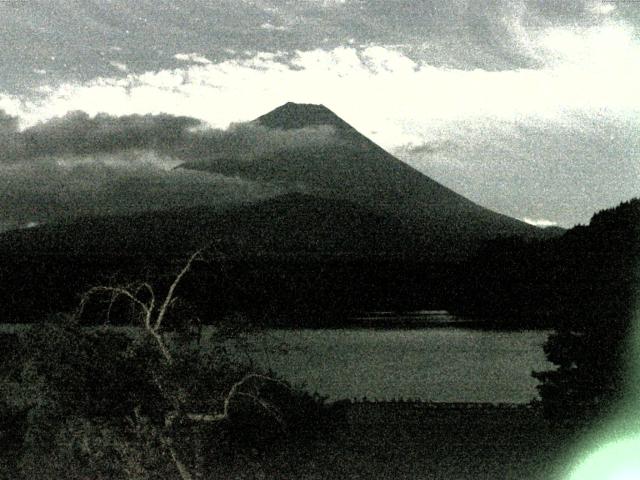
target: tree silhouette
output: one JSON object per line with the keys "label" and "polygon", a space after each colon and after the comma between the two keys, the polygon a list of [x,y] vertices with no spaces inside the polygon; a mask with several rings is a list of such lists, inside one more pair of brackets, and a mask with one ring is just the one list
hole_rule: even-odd
{"label": "tree silhouette", "polygon": [[547,415],[557,418],[578,418],[588,419],[605,413],[622,399],[628,388],[628,366],[632,352],[634,302],[640,283],[638,269],[640,258],[640,199],[634,199],[615,208],[595,214],[588,227],[577,227],[568,232],[556,246],[559,262],[551,273],[560,303],[553,305],[557,324],[555,333],[550,336],[544,347],[548,359],[558,367],[554,370],[533,373],[541,382],[539,390]]}
{"label": "tree silhouette", "polygon": [[517,238],[505,238],[489,242],[458,270],[459,282],[452,310],[458,313],[492,319],[496,326],[521,328],[540,326],[554,329],[544,347],[547,358],[557,367],[553,370],[533,373],[541,382],[539,390],[545,410],[551,418],[592,418],[604,412],[620,400],[627,388],[627,364],[629,360],[634,302],[640,287],[640,199],[633,199],[614,208],[595,213],[588,226],[576,226],[560,237],[541,241],[527,242]]}
{"label": "tree silhouette", "polygon": [[[134,308],[144,332],[150,336],[159,350],[167,367],[172,368],[176,362],[175,354],[168,344],[169,340],[165,334],[165,320],[170,310],[177,300],[176,291],[184,277],[189,273],[195,261],[203,260],[203,249],[192,254],[174,278],[162,300],[157,299],[154,287],[148,282],[143,281],[121,286],[97,286],[90,289],[83,295],[75,317],[80,318],[87,303],[96,295],[105,294],[109,296],[108,308],[109,312],[116,301],[123,296]],[[261,383],[277,383],[285,388],[290,388],[285,383],[266,375],[250,372],[234,383],[223,398],[221,412],[195,412],[185,411],[184,392],[174,385],[164,385],[158,372],[152,372],[153,380],[159,391],[174,408],[164,414],[164,429],[170,431],[174,424],[182,419],[197,422],[217,423],[229,419],[232,405],[239,398],[247,399],[268,414],[284,429],[285,425],[284,417],[278,406],[271,403],[260,395]],[[192,480],[193,476],[186,465],[180,458],[170,434],[158,433],[161,442],[168,450],[182,479]],[[139,410],[135,409],[135,418],[139,421]]]}

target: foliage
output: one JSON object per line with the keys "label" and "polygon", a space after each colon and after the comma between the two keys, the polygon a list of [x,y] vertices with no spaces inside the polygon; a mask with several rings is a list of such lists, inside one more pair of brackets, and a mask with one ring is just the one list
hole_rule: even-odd
{"label": "foliage", "polygon": [[461,282],[457,295],[458,313],[501,319],[496,325],[520,328],[533,327],[551,327],[556,329],[544,346],[547,357],[557,368],[550,371],[533,373],[541,382],[539,390],[546,413],[551,417],[568,419],[593,417],[607,410],[620,398],[626,388],[626,364],[629,358],[629,342],[631,335],[634,300],[640,281],[638,263],[640,256],[640,199],[634,199],[613,209],[596,213],[588,226],[577,226],[560,237],[544,241],[528,242],[513,238],[491,242],[460,269]]}
{"label": "foliage", "polygon": [[[192,318],[184,317],[186,326],[179,329],[185,310],[166,295],[159,308],[167,305],[167,323],[156,322],[160,310],[152,309],[151,323],[141,322],[140,327],[83,326],[80,316],[60,317],[50,322],[25,328],[17,334],[0,337],[0,342],[10,345],[13,356],[0,364],[0,420],[0,433],[13,441],[15,462],[2,462],[10,478],[172,478],[193,479],[195,475],[212,476],[220,464],[238,455],[247,455],[277,447],[280,442],[303,438],[321,425],[322,407],[320,399],[299,392],[273,375],[256,370],[236,352],[249,327],[239,322],[216,330],[210,335],[203,335],[200,329],[192,328]],[[142,306],[151,297],[139,296],[139,315],[147,312]]]}
{"label": "foliage", "polygon": [[459,315],[467,315],[499,320],[501,326],[523,326],[523,319],[527,319],[529,324],[536,326],[548,323],[548,316],[559,300],[550,277],[551,268],[558,263],[553,250],[556,240],[538,241],[528,242],[516,237],[496,239],[487,243],[468,261],[462,265],[457,273],[459,281],[450,310]]}
{"label": "foliage", "polygon": [[633,321],[635,301],[640,283],[639,267],[640,253],[640,199],[635,199],[610,210],[596,213],[588,227],[579,227],[569,231],[559,246],[562,261],[558,276],[562,284],[562,300],[556,331],[545,344],[545,351],[549,360],[558,366],[556,370],[534,373],[535,377],[541,380],[540,392],[547,414],[555,418],[566,417],[590,418],[606,412],[615,405],[632,386],[628,384],[634,327]]}

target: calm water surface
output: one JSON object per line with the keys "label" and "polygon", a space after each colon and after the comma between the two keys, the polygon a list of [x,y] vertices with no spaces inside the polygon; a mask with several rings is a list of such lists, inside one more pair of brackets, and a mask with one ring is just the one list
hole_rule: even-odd
{"label": "calm water surface", "polygon": [[[346,399],[418,399],[442,402],[506,402],[525,403],[537,397],[536,380],[531,377],[531,370],[550,370],[554,366],[545,359],[542,346],[550,332],[544,331],[498,331],[473,329],[455,325],[450,315],[433,318],[434,323],[429,327],[386,329],[373,328],[317,329],[292,330],[272,329],[253,336],[251,357],[261,366],[271,369],[296,385],[304,385],[309,392],[316,392],[333,400]],[[26,327],[2,324],[0,331],[16,331]],[[285,352],[273,353],[274,346],[287,345]]]}
{"label": "calm water surface", "polygon": [[[315,330],[270,330],[260,338],[255,338],[256,348],[252,354],[257,363],[273,370],[295,384],[305,384],[307,390],[326,396],[331,400],[366,397],[370,399],[417,398],[425,400],[445,402],[527,402],[537,397],[536,380],[531,377],[531,370],[549,370],[554,366],[546,361],[542,346],[549,332],[537,331],[508,332],[480,330],[448,326],[410,329],[337,329]],[[271,347],[282,343],[289,344],[289,353],[264,353]]]}

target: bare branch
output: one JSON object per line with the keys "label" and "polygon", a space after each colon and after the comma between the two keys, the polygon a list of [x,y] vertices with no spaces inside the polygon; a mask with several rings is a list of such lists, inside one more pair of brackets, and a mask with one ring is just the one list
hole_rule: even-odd
{"label": "bare branch", "polygon": [[150,313],[154,311],[156,299],[155,298],[155,293],[151,285],[147,282],[141,282],[137,287],[135,291],[135,297],[139,294],[141,290],[146,289],[150,296],[149,304],[148,305]]}
{"label": "bare branch", "polygon": [[147,326],[147,330],[156,341],[165,359],[169,365],[173,364],[173,357],[170,352],[165,343],[162,335],[152,328],[148,327]]}
{"label": "bare branch", "polygon": [[154,327],[153,327],[156,331],[160,329],[169,306],[173,298],[175,290],[186,273],[190,270],[192,265],[195,260],[201,258],[203,249],[200,249],[192,254],[185,265],[175,278],[170,287],[157,315]]}
{"label": "bare branch", "polygon": [[101,286],[97,286],[93,287],[83,294],[78,310],[75,315],[77,319],[81,316],[87,303],[94,294],[103,293],[108,293],[112,294],[109,310],[110,311],[112,305],[120,295],[126,297],[141,308],[145,314],[145,316],[148,316],[150,312],[149,307],[128,290],[122,287]]}
{"label": "bare branch", "polygon": [[204,414],[192,413],[188,413],[184,415],[187,419],[198,422],[218,422],[223,420],[227,418],[224,414]]}
{"label": "bare branch", "polygon": [[283,416],[280,410],[274,405],[270,404],[263,399],[256,395],[244,392],[240,392],[236,395],[248,398],[261,407],[276,420],[283,430],[287,429],[286,428]]}
{"label": "bare branch", "polygon": [[193,480],[193,477],[186,466],[184,464],[179,458],[173,444],[172,440],[168,437],[162,435],[159,437],[169,451],[171,457],[177,469],[182,480]]}
{"label": "bare branch", "polygon": [[[235,398],[242,396],[249,398],[260,406],[266,411],[285,429],[286,427],[283,417],[279,409],[273,405],[271,405],[257,395],[239,391],[246,383],[253,379],[259,379],[266,382],[270,382],[279,384],[289,389],[291,388],[283,382],[278,380],[261,374],[252,373],[246,375],[237,382],[233,384],[226,396],[223,405],[223,411],[217,414],[203,413],[185,413],[184,417],[192,421],[210,423],[220,422],[229,418],[231,404]],[[177,412],[172,412],[165,417],[165,425],[168,427],[172,425],[175,420],[179,415]]]}
{"label": "bare branch", "polygon": [[[122,287],[114,286],[97,286],[90,289],[82,296],[78,310],[76,314],[76,318],[80,318],[85,307],[91,297],[96,294],[101,293],[109,293],[111,296],[107,313],[109,319],[113,305],[120,296],[124,296],[141,309],[144,315],[143,320],[145,328],[154,339],[168,364],[173,364],[173,358],[165,343],[160,331],[165,314],[174,301],[174,293],[176,288],[184,276],[190,269],[194,261],[200,257],[202,253],[202,249],[192,254],[187,263],[178,274],[171,285],[162,305],[156,316],[155,321],[153,319],[156,301],[154,289],[148,282],[142,282]],[[142,290],[147,290],[150,297],[147,304],[140,299],[139,295]]]}
{"label": "bare branch", "polygon": [[[87,291],[82,297],[76,316],[80,317],[91,296],[103,293],[110,294],[108,313],[108,317],[115,302],[121,297],[128,298],[134,311],[138,310],[143,317],[145,330],[152,336],[168,365],[172,365],[174,360],[162,334],[163,322],[167,313],[177,300],[175,293],[183,278],[191,269],[194,262],[202,257],[203,248],[191,255],[186,263],[173,280],[160,306],[156,307],[155,291],[150,283],[142,282],[121,286],[96,286]],[[240,397],[246,398],[260,407],[270,416],[274,418],[284,430],[286,427],[282,412],[275,406],[260,397],[260,388],[267,382],[273,382],[289,388],[285,383],[262,374],[250,373],[233,384],[224,398],[221,413],[201,413],[193,412],[185,413],[182,407],[185,400],[182,396],[165,391],[159,378],[153,374],[153,379],[163,395],[173,402],[174,411],[165,414],[165,428],[169,429],[179,417],[196,422],[220,422],[229,418],[232,402]],[[161,433],[160,438],[170,455],[179,473],[182,480],[194,480],[186,465],[181,461],[169,435]],[[202,325],[200,319],[195,319],[198,332],[198,343],[202,334]],[[140,422],[139,411],[134,410],[135,419]],[[258,384],[248,385],[255,380]]]}
{"label": "bare branch", "polygon": [[223,412],[225,416],[228,415],[230,404],[234,397],[240,392],[240,388],[244,386],[247,382],[253,379],[258,379],[269,382],[277,383],[288,388],[290,388],[283,382],[272,378],[268,376],[254,373],[245,375],[241,380],[233,384],[229,392],[225,398],[223,406]]}
{"label": "bare branch", "polygon": [[107,311],[106,317],[107,323],[111,323],[111,314],[112,308],[118,296],[114,293],[112,291],[111,297]]}

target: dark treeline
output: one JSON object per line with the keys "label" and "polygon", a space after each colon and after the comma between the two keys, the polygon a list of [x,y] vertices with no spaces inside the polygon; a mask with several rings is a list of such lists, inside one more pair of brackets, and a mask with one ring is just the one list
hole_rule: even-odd
{"label": "dark treeline", "polygon": [[634,199],[615,208],[596,213],[588,226],[576,226],[560,237],[538,241],[524,241],[517,238],[500,239],[487,243],[467,262],[461,266],[452,309],[461,314],[498,319],[505,324],[527,320],[532,323],[554,327],[575,323],[598,312],[609,311],[621,315],[632,307],[632,292],[637,283],[638,246],[640,242],[640,200]]}
{"label": "dark treeline", "polygon": [[161,290],[185,258],[206,246],[205,261],[194,265],[194,273],[181,286],[180,296],[198,309],[198,316],[205,322],[214,321],[222,313],[238,312],[260,318],[304,319],[307,324],[314,316],[322,326],[353,310],[444,308],[453,269],[443,263],[441,252],[417,227],[405,224],[394,217],[379,215],[350,204],[302,195],[286,195],[259,204],[224,210],[197,208],[188,210],[145,213],[129,217],[89,217],[60,224],[6,232],[0,236],[0,322],[35,322],[45,320],[48,314],[74,309],[82,292],[93,286],[145,279]]}
{"label": "dark treeline", "polygon": [[[335,257],[294,257],[274,257],[214,258],[194,265],[193,271],[180,287],[179,297],[194,310],[204,323],[213,323],[223,315],[240,312],[253,320],[281,326],[339,326],[351,313],[371,310],[392,310],[403,311],[444,307],[448,302],[447,296],[452,290],[452,266],[411,259],[368,257],[353,258]],[[0,266],[0,282],[5,286],[0,292],[0,314],[3,322],[41,322],[55,312],[72,311],[78,304],[80,294],[95,285],[112,285],[145,278],[161,290],[168,282],[182,258],[146,255],[113,255],[93,256],[40,254],[31,256],[5,255]],[[128,317],[113,314],[110,321],[122,323]],[[103,322],[104,318],[96,315],[96,322]]]}
{"label": "dark treeline", "polygon": [[577,226],[556,239],[527,243],[514,239],[496,241],[486,245],[463,269],[466,273],[458,291],[455,303],[459,312],[496,318],[501,325],[518,324],[524,319],[530,324],[553,327],[555,331],[544,346],[547,357],[558,369],[533,373],[541,382],[539,389],[547,413],[558,418],[594,418],[620,402],[625,394],[636,388],[628,383],[630,362],[633,358],[633,316],[636,310],[640,285],[640,199],[635,199],[608,210],[596,213],[588,226]]}
{"label": "dark treeline", "polygon": [[[447,293],[449,266],[416,261],[411,259],[368,258],[348,259],[332,257],[323,259],[313,258],[274,261],[270,259],[258,259],[230,262],[213,269],[203,265],[202,275],[194,274],[191,290],[195,295],[191,300],[202,312],[221,312],[241,311],[256,321],[263,321],[275,326],[343,326],[350,314],[371,310],[392,310],[401,311],[440,307]],[[201,283],[198,279],[207,279]],[[215,314],[210,319],[215,320]]]}
{"label": "dark treeline", "polygon": [[[335,255],[235,254],[236,244],[217,244],[209,259],[194,266],[194,271],[180,288],[179,296],[194,308],[199,318],[206,323],[214,322],[222,315],[241,312],[255,320],[290,326],[336,326],[352,313],[375,310],[406,311],[425,309],[447,309],[457,314],[479,319],[491,319],[490,325],[497,328],[554,327],[580,320],[606,308],[618,314],[629,307],[634,276],[633,261],[637,256],[638,234],[637,229],[638,199],[613,209],[595,214],[589,226],[576,227],[558,237],[535,241],[505,238],[486,243],[467,261],[458,265],[434,262],[414,255]],[[188,253],[171,244],[163,250],[156,246],[146,252],[110,251],[100,254],[58,248],[52,253],[42,250],[5,252],[0,258],[0,319],[4,322],[41,322],[53,313],[74,310],[82,292],[95,285],[121,284],[128,280],[146,279],[160,289],[166,285]],[[127,318],[114,315],[112,320],[122,322]]]}

